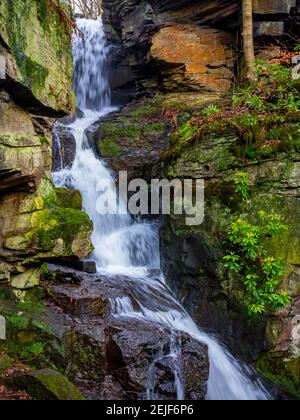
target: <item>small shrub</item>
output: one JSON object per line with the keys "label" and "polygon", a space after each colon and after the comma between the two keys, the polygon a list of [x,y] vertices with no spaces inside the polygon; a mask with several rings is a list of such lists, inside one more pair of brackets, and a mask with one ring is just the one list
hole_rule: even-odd
{"label": "small shrub", "polygon": [[230,251],[224,258],[224,267],[239,277],[242,283],[244,301],[248,310],[249,316],[261,315],[270,310],[276,311],[287,305],[290,301],[290,296],[284,290],[278,290],[280,284],[285,270],[285,266],[283,262],[269,255],[264,245],[265,240],[279,235],[288,229],[286,225],[282,222],[281,216],[277,214],[268,214],[262,210],[258,214],[260,221],[259,225],[253,225],[243,218],[239,218],[230,225],[227,235]]}

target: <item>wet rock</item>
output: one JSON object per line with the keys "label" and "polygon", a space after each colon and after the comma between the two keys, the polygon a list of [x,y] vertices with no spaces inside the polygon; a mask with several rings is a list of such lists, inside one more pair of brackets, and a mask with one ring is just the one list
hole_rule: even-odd
{"label": "wet rock", "polygon": [[[17,315],[16,305],[7,290],[0,294],[0,313],[6,317],[9,337],[15,351],[14,356],[20,359],[31,352],[35,352],[35,363],[40,369],[54,364],[61,372],[66,371],[69,379],[79,387],[88,399],[146,399],[150,392],[158,399],[168,399],[176,400],[178,389],[175,385],[180,374],[182,385],[186,386],[186,399],[202,398],[206,394],[209,366],[207,347],[184,333],[172,331],[161,324],[137,318],[122,316],[114,316],[117,302],[127,304],[138,314],[140,308],[137,302],[144,290],[139,290],[131,279],[120,276],[111,277],[87,274],[67,268],[50,268],[48,276],[52,281],[45,279],[42,283],[47,293],[48,300],[39,301],[37,294],[19,296],[25,304],[23,311]],[[158,302],[144,301],[147,308],[155,310],[170,304],[163,296]],[[66,277],[68,273],[74,277],[69,283]],[[151,295],[151,291],[145,282],[145,287]],[[41,393],[38,397],[34,392],[32,398],[40,398]],[[79,278],[75,285],[75,275]],[[171,303],[170,310],[175,309]]]}
{"label": "wet rock", "polygon": [[109,302],[106,296],[100,294],[100,290],[97,290],[97,294],[91,290],[84,287],[78,287],[74,285],[65,285],[63,286],[48,286],[47,290],[52,299],[67,313],[75,317],[86,316],[96,316],[103,317],[107,312],[109,306]]}
{"label": "wet rock", "polygon": [[85,400],[78,390],[66,377],[51,369],[44,369],[42,370],[32,371],[27,373],[9,377],[7,381],[10,386],[18,390],[20,389],[24,390],[35,400]]}
{"label": "wet rock", "polygon": [[55,172],[60,170],[64,168],[70,168],[73,164],[75,159],[76,153],[76,141],[73,133],[71,129],[66,126],[62,125],[56,125],[53,134],[53,142],[52,165],[52,170]]}
{"label": "wet rock", "polygon": [[[172,351],[172,338],[170,341],[170,331],[167,331],[164,327],[158,328],[150,323],[139,321],[132,321],[125,320],[115,323],[111,329],[111,337],[107,347],[108,351],[108,363],[110,368],[114,370],[114,375],[127,390],[129,385],[133,394],[137,393],[141,396],[145,391],[145,384],[147,384],[149,392],[151,392],[159,399],[164,399],[168,398],[173,399],[177,399],[176,380],[175,373],[177,369],[187,387],[185,389],[187,399],[192,399],[191,390],[198,390],[198,395],[199,399],[204,398],[206,391],[206,387],[208,376],[208,368],[206,350],[206,346],[194,342],[191,338],[184,334],[177,333],[178,347],[178,354],[175,358],[170,355]],[[195,366],[199,368],[198,383],[192,383],[192,371]],[[191,357],[192,353],[189,347],[193,342],[196,358]],[[201,364],[195,364],[196,359],[202,360]],[[180,373],[180,366],[184,367]]]}
{"label": "wet rock", "polygon": [[69,263],[64,265],[70,266],[69,267],[79,271],[81,271],[88,274],[96,274],[97,270],[96,263],[93,261],[72,261]]}
{"label": "wet rock", "polygon": [[[195,93],[173,93],[161,95],[159,94],[150,99],[144,98],[133,102],[117,113],[112,114],[104,121],[90,129],[90,135],[97,147],[100,157],[117,173],[121,171],[127,171],[128,181],[139,178],[149,181],[160,173],[160,156],[170,147],[170,137],[180,119],[189,114],[217,101],[220,97],[214,93],[205,94],[193,92]],[[166,116],[169,111],[170,117]]]}

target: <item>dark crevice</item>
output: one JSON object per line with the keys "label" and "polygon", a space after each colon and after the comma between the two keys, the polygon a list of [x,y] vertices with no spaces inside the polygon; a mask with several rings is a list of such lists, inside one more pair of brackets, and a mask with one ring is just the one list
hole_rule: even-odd
{"label": "dark crevice", "polygon": [[25,86],[7,76],[7,79],[1,83],[1,87],[5,89],[8,92],[15,102],[18,105],[35,115],[39,115],[57,118],[63,117],[67,114],[63,112],[55,110],[42,104],[33,94],[31,90]]}

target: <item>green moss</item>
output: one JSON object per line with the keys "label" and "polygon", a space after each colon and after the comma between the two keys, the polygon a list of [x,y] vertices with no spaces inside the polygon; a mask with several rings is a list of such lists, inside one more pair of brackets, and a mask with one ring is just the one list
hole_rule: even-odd
{"label": "green moss", "polygon": [[58,372],[51,369],[43,369],[14,377],[11,379],[12,385],[17,389],[25,389],[27,393],[29,393],[33,399],[38,400],[79,400],[84,400],[84,398],[75,386],[64,376]]}
{"label": "green moss", "polygon": [[12,360],[8,355],[4,354],[5,355],[0,355],[0,376],[3,373],[12,366]]}
{"label": "green moss", "polygon": [[121,124],[117,123],[107,122],[108,123],[104,123],[101,127],[102,133],[102,137],[104,138],[108,137],[109,138],[117,141],[120,137],[126,137],[134,139],[135,138],[141,133],[142,129],[142,127],[138,125],[132,124]]}
{"label": "green moss", "polygon": [[76,190],[69,190],[61,188],[56,188],[55,190],[58,201],[59,207],[75,209],[76,210],[81,210],[82,208],[82,197],[80,191]]}
{"label": "green moss", "polygon": [[51,146],[51,143],[50,139],[46,136],[39,136],[40,141],[42,145]]}
{"label": "green moss", "polygon": [[92,223],[86,213],[72,209],[57,208],[57,209],[50,211],[46,210],[33,214],[32,221],[33,231],[30,232],[31,242],[31,246],[38,251],[50,251],[55,245],[57,240],[60,238],[67,244],[71,246],[76,236],[82,232],[92,232]]}
{"label": "green moss", "polygon": [[143,129],[144,133],[147,133],[160,132],[164,131],[164,124],[154,123],[150,124],[147,124]]}
{"label": "green moss", "polygon": [[300,357],[296,358],[284,358],[284,355],[280,354],[279,355],[265,354],[260,357],[256,365],[258,371],[268,379],[279,386],[283,387],[286,391],[293,395],[300,400]]}
{"label": "green moss", "polygon": [[23,360],[27,360],[31,358],[35,358],[34,359],[38,357],[44,352],[45,348],[45,344],[38,342],[25,346],[22,352],[21,357]]}
{"label": "green moss", "polygon": [[120,150],[119,146],[114,139],[108,139],[106,138],[100,142],[100,150],[101,156],[110,158],[118,156],[120,154]]}
{"label": "green moss", "polygon": [[67,13],[62,13],[62,9],[57,2],[45,0],[2,0],[0,4],[0,28],[1,36],[8,47],[15,61],[15,79],[32,91],[33,95],[45,105],[55,109],[68,111],[73,108],[71,82],[72,77],[71,34],[72,29],[71,20],[67,18]]}
{"label": "green moss", "polygon": [[10,317],[7,318],[7,320],[10,325],[10,327],[14,329],[15,330],[23,330],[28,328],[30,323],[30,321],[27,316],[14,314]]}
{"label": "green moss", "polygon": [[140,107],[134,111],[129,114],[129,116],[135,118],[139,118],[148,117],[157,113],[158,111],[159,113],[159,108],[151,106],[143,106],[145,107]]}

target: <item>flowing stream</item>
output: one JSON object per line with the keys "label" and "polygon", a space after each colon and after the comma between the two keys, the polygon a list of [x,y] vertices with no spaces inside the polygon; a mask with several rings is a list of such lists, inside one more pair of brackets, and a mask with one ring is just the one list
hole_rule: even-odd
{"label": "flowing stream", "polygon": [[[76,140],[76,156],[72,167],[65,168],[61,158],[61,169],[53,174],[55,185],[79,189],[82,194],[84,208],[95,224],[92,239],[95,249],[92,257],[97,263],[98,271],[107,277],[122,274],[126,285],[139,303],[139,309],[133,306],[129,298],[115,299],[113,303],[114,316],[119,317],[125,316],[141,319],[169,327],[174,333],[170,338],[171,346],[171,355],[175,360],[180,350],[180,344],[176,340],[176,331],[184,331],[209,347],[210,369],[207,398],[211,400],[265,400],[271,397],[250,369],[242,365],[213,337],[206,334],[199,329],[165,284],[163,275],[160,270],[159,227],[155,222],[135,222],[129,214],[119,215],[101,215],[97,212],[96,203],[99,198],[97,187],[99,180],[113,181],[113,175],[109,168],[96,156],[88,141],[86,134],[87,128],[100,119],[115,110],[110,103],[110,91],[105,66],[109,50],[105,40],[105,35],[101,19],[95,20],[78,19],[77,24],[84,37],[74,34],[73,39],[74,73],[74,89],[77,96],[78,106],[82,113],[72,124],[68,125]],[[180,368],[174,372],[178,399],[184,399],[184,391],[181,379]],[[149,399],[155,399],[155,394],[151,386],[151,370],[150,368],[147,394]],[[117,194],[112,187],[110,194]],[[59,144],[59,137],[54,140]]]}

